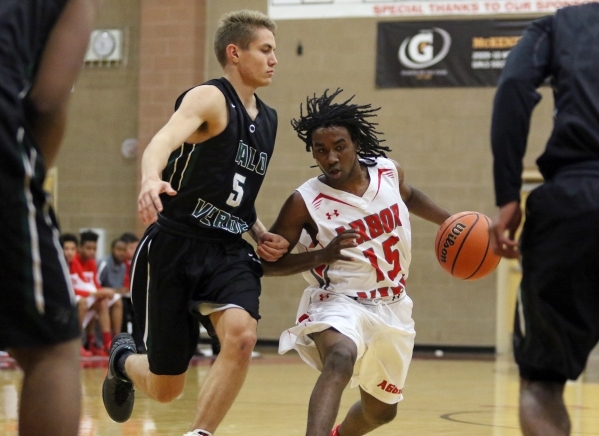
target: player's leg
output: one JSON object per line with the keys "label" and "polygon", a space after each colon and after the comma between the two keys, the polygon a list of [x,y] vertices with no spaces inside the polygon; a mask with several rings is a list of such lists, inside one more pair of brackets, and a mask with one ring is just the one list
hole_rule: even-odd
{"label": "player's leg", "polygon": [[159,375],[152,373],[150,369],[147,355],[143,354],[134,354],[125,360],[125,372],[136,388],[144,392],[151,398],[157,401],[164,403],[170,402],[179,396],[182,392],[185,384],[186,374],[172,375]]}
{"label": "player's leg", "polygon": [[66,342],[50,346],[13,349],[10,352],[24,372],[19,411],[19,432],[20,436],[35,435],[62,436],[78,434],[79,420],[81,405],[80,371],[79,366],[80,338]]}
{"label": "player's leg", "polygon": [[590,353],[599,338],[599,327],[597,323],[599,296],[595,291],[599,283],[597,242],[599,230],[596,224],[599,219],[599,200],[593,193],[599,192],[599,178],[588,175],[578,178],[576,169],[572,172],[559,174],[551,181],[534,190],[527,199],[527,216],[522,234],[521,246],[523,275],[519,292],[514,324],[514,353],[520,374],[520,424],[524,435],[569,435],[570,422],[563,398],[564,387],[567,379],[576,380],[582,372]]}
{"label": "player's leg", "polygon": [[566,407],[563,398],[565,383],[550,381],[532,381],[520,378],[520,389],[519,414],[521,430],[525,436],[566,436],[570,434],[570,421]]}
{"label": "player's leg", "polygon": [[347,415],[337,430],[339,436],[358,436],[363,435],[379,427],[392,421],[395,417],[397,413],[397,403],[393,404],[387,404],[377,399],[365,392],[360,388],[361,399],[354,404],[350,409]]}
{"label": "player's leg", "polygon": [[[160,402],[169,402],[180,395],[184,387],[186,370],[196,348],[199,331],[199,324],[188,312],[188,291],[185,284],[177,279],[177,263],[188,254],[177,237],[173,240],[169,235],[158,235],[158,227],[150,227],[146,232],[132,266],[132,300],[137,318],[146,336],[146,343],[151,344],[146,355],[138,355],[134,340],[131,335],[124,333],[117,334],[111,343],[108,373],[102,388],[104,405],[111,418],[118,422],[125,422],[131,415],[134,401],[134,387],[141,390],[151,398]],[[160,271],[161,273],[148,275],[148,271]],[[150,256],[149,246],[155,256]]]}
{"label": "player's leg", "polygon": [[210,320],[220,340],[221,346],[220,352],[212,365],[198,396],[198,413],[195,419],[193,428],[199,428],[213,433],[231,407],[241,388],[246,377],[252,351],[257,339],[256,335],[257,321],[244,309],[232,308],[223,311],[213,312],[210,316]]}
{"label": "player's leg", "polygon": [[319,351],[323,367],[322,371],[311,394],[308,413],[307,435],[314,436],[328,436],[337,416],[343,391],[351,379],[357,355],[357,347],[353,340],[333,329],[328,329],[311,335]]}

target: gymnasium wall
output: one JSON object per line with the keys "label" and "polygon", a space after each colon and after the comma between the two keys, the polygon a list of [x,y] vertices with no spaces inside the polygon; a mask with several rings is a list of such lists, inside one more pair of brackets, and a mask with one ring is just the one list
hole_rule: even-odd
{"label": "gymnasium wall", "polygon": [[[278,110],[279,126],[276,148],[257,205],[259,216],[268,227],[274,220],[283,202],[303,181],[318,174],[318,170],[309,168],[314,162],[290,127],[289,120],[299,115],[299,105],[307,95],[341,87],[347,96],[356,94],[355,102],[381,106],[377,122],[392,151],[389,155],[404,167],[407,182],[417,187],[451,211],[476,210],[494,216],[489,129],[494,88],[375,89],[376,18],[279,21],[276,39],[278,64],[272,86],[258,90],[259,97]],[[176,72],[167,73],[165,63],[148,61],[150,50],[160,50],[159,38],[145,42],[141,49],[143,69],[139,70],[139,47],[135,37],[160,21],[161,15],[148,15],[149,10],[162,4],[157,0],[107,0],[99,25],[126,25],[130,27],[131,49],[128,67],[118,71],[84,70],[74,95],[67,140],[59,161],[59,209],[64,229],[75,230],[81,226],[106,227],[109,236],[118,234],[123,226],[140,228],[135,215],[135,200],[137,193],[137,163],[121,159],[118,148],[125,137],[139,135],[142,148],[154,132],[168,119],[174,99],[195,80],[220,76],[221,70],[212,52],[212,38],[218,18],[225,12],[245,8],[267,11],[267,0],[174,0],[167,5],[188,6],[191,18],[205,16],[205,50],[195,47],[191,51],[204,58],[189,74],[189,61],[182,66],[188,73],[179,76],[181,83],[169,83],[167,91],[156,92],[151,103],[154,113],[147,114],[147,90],[161,84]],[[495,275],[475,282],[461,282],[451,278],[436,263],[433,250],[436,226],[413,216],[413,254],[407,292],[413,300],[418,345],[495,346],[496,291]],[[298,301],[305,286],[300,276],[284,278],[264,278],[259,339],[277,340],[281,332],[293,324]],[[525,165],[532,167],[551,129],[551,98],[549,88],[541,90],[544,97],[536,111]],[[202,28],[182,34],[201,40]],[[298,55],[296,49],[301,42],[304,54]],[[167,32],[177,33],[177,26],[171,26]]]}
{"label": "gymnasium wall", "polygon": [[128,34],[124,61],[119,65],[111,66],[89,65],[84,68],[74,88],[71,99],[66,135],[56,165],[58,172],[57,208],[62,231],[75,232],[88,227],[105,229],[108,243],[123,232],[134,230],[136,226],[137,160],[124,158],[121,153],[121,143],[128,138],[138,138],[138,89],[139,67],[140,0],[105,0],[95,28],[121,28]]}

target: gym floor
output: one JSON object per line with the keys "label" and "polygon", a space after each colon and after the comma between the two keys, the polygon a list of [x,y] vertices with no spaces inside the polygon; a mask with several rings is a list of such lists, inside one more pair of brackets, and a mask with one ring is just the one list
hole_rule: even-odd
{"label": "gym floor", "polygon": [[[443,356],[423,352],[415,354],[404,390],[404,399],[399,405],[397,418],[391,423],[372,432],[373,436],[422,435],[441,434],[447,436],[516,436],[521,434],[518,427],[518,380],[517,369],[511,356],[473,355],[446,352]],[[253,359],[246,382],[232,408],[218,430],[218,435],[304,435],[309,396],[319,373],[306,365],[294,352],[281,356],[271,347],[258,348],[259,354]],[[189,370],[185,390],[179,398],[168,404],[158,404],[137,391],[135,407],[131,419],[123,424],[114,423],[106,414],[101,399],[101,387],[106,371],[106,359],[102,357],[83,361],[82,379],[84,403],[79,436],[142,436],[165,435],[182,436],[188,429],[195,412],[197,392],[210,368],[211,357],[198,357],[193,360]],[[572,435],[599,435],[599,358],[592,357],[584,374],[575,382],[568,383],[565,396],[572,423]],[[8,357],[0,357],[0,434],[10,436],[17,435],[17,394],[22,374]],[[349,408],[359,397],[357,389],[347,388],[342,399],[338,423]]]}

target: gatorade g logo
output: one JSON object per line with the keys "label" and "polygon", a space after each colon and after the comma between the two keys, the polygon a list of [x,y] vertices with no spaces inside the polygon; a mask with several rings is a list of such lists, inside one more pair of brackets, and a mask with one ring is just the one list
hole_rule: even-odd
{"label": "gatorade g logo", "polygon": [[438,27],[433,27],[435,28],[422,30],[416,35],[407,38],[401,43],[398,54],[399,60],[401,64],[408,68],[415,69],[420,69],[427,68],[441,61],[448,54],[451,44],[451,37],[448,32]]}

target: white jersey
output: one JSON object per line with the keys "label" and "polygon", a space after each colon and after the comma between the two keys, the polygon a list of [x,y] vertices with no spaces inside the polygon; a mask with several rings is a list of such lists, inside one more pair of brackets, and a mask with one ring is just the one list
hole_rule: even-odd
{"label": "white jersey", "polygon": [[300,252],[321,249],[340,233],[348,229],[353,228],[359,231],[358,246],[342,250],[342,254],[353,258],[353,261],[337,261],[329,265],[321,265],[302,274],[312,289],[348,295],[360,299],[374,299],[388,297],[394,300],[405,295],[405,281],[407,277],[411,258],[411,230],[408,210],[400,195],[398,173],[395,164],[389,159],[378,157],[375,165],[368,168],[371,183],[362,197],[332,188],[315,178],[309,180],[297,189],[303,198],[307,208],[318,228],[315,240],[304,230],[297,245]]}

